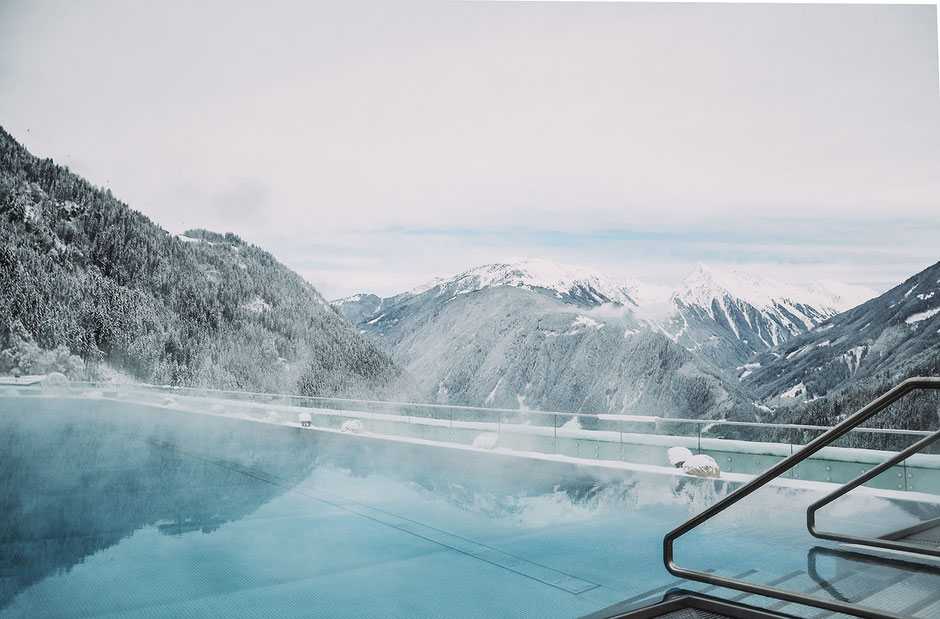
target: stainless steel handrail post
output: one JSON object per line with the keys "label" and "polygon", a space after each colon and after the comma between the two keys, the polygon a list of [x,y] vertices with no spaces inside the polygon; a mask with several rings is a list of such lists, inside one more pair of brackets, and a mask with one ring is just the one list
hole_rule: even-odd
{"label": "stainless steel handrail post", "polygon": [[816,597],[782,589],[679,567],[674,560],[674,542],[680,537],[753,493],[787,470],[807,459],[910,392],[919,389],[940,389],[940,378],[929,378],[920,377],[907,379],[763,473],[668,533],[663,539],[663,556],[665,567],[671,574],[688,579],[830,610],[852,614],[869,619],[881,619],[898,616],[859,605]]}

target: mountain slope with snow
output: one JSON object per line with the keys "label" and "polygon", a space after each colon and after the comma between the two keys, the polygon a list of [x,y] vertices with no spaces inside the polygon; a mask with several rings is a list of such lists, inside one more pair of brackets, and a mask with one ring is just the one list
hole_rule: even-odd
{"label": "mountain slope with snow", "polygon": [[883,294],[857,307],[826,320],[808,333],[792,339],[754,358],[742,383],[764,398],[780,398],[784,401],[812,400],[835,389],[877,378],[895,382],[914,374],[940,374],[940,262]]}
{"label": "mountain slope with snow", "polygon": [[738,367],[754,354],[768,349],[814,328],[823,321],[873,296],[875,291],[862,287],[829,282],[816,284],[809,288],[803,288],[761,277],[716,269],[700,263],[681,283],[671,298],[675,314],[661,323],[662,331],[678,343],[700,354],[720,367],[728,369]]}
{"label": "mountain slope with snow", "polygon": [[[559,264],[543,258],[484,265],[450,278],[440,278],[394,297],[380,299],[373,295],[358,295],[333,303],[338,310],[420,381],[429,399],[442,402],[509,407],[528,406],[569,411],[593,409],[602,412],[644,411],[657,414],[647,391],[666,397],[650,385],[667,385],[677,367],[651,369],[648,346],[638,352],[636,345],[652,334],[668,343],[664,355],[679,355],[715,381],[708,391],[719,388],[738,404],[749,401],[744,386],[734,378],[746,378],[752,365],[746,363],[755,355],[810,331],[842,310],[874,294],[868,289],[831,283],[804,288],[749,275],[723,271],[699,264],[669,297],[661,287],[647,287],[635,279],[625,284],[586,268]],[[666,410],[695,417],[716,415],[709,407],[677,406]],[[732,385],[724,384],[718,375],[727,376]]]}
{"label": "mountain slope with snow", "polygon": [[426,399],[441,403],[573,412],[642,414],[663,416],[728,417],[753,419],[758,412],[738,385],[663,336],[643,328],[628,315],[607,314],[528,289],[502,285],[449,296],[438,296],[433,288],[396,306],[384,308],[372,322],[359,325],[418,382]]}
{"label": "mountain slope with snow", "polygon": [[537,259],[481,266],[449,279],[438,279],[406,293],[380,300],[362,294],[333,303],[335,307],[386,351],[420,383],[426,398],[436,402],[573,412],[624,413],[672,416],[755,418],[757,411],[739,385],[656,331],[648,320],[635,313],[642,300],[668,298],[663,289],[633,281],[623,284],[589,269]]}

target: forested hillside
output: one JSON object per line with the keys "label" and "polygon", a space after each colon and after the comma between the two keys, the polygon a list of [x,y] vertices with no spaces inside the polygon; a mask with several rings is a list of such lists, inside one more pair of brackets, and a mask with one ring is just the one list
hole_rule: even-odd
{"label": "forested hillside", "polygon": [[886,377],[895,382],[915,375],[937,375],[940,371],[940,263],[936,263],[876,298],[826,321],[813,330],[751,359],[748,375],[743,377],[743,383],[764,400],[809,400],[852,385],[876,385]]}
{"label": "forested hillside", "polygon": [[[827,426],[832,426],[859,410],[898,384],[902,378],[886,374],[879,377],[872,377],[864,381],[852,383],[829,395],[812,401],[781,406],[775,412],[774,422]],[[914,391],[864,423],[864,427],[934,431],[940,428],[940,391]],[[910,436],[886,435],[875,435],[860,433],[852,433],[838,443],[843,446],[897,449],[908,446],[913,442]],[[923,367],[912,367],[911,376],[932,376],[931,370]],[[930,453],[940,453],[936,444],[930,448]]]}
{"label": "forested hillside", "polygon": [[387,356],[363,338],[330,307],[313,287],[264,251],[233,236],[197,230],[175,237],[112,196],[48,159],[35,158],[0,127],[0,373],[63,371],[75,379],[118,373],[136,381],[217,388],[289,392],[311,395],[376,395],[396,389],[400,374]]}
{"label": "forested hillside", "polygon": [[[936,263],[876,298],[826,321],[811,332],[793,339],[753,359],[742,383],[777,408],[777,421],[829,426],[858,410],[905,379],[914,376],[940,376],[940,263]],[[914,392],[869,421],[867,426],[901,429],[936,430],[940,425],[940,392]],[[897,447],[903,439],[880,438],[886,446]]]}

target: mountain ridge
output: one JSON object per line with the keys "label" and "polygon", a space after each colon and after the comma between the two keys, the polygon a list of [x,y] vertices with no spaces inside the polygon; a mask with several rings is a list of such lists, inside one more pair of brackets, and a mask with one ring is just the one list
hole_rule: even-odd
{"label": "mountain ridge", "polygon": [[524,258],[511,262],[501,262],[479,266],[449,278],[441,277],[402,293],[382,299],[375,295],[363,294],[332,301],[342,314],[368,332],[372,330],[369,325],[384,319],[381,314],[431,290],[449,298],[485,288],[508,286],[532,290],[584,308],[611,306],[633,314],[633,328],[648,329],[659,332],[687,349],[703,356],[717,367],[733,372],[753,355],[814,327],[822,321],[859,301],[874,295],[874,291],[863,287],[831,282],[804,288],[759,277],[716,269],[700,262],[670,293],[665,286],[650,285],[634,278],[622,282],[587,267],[567,265],[544,258]]}

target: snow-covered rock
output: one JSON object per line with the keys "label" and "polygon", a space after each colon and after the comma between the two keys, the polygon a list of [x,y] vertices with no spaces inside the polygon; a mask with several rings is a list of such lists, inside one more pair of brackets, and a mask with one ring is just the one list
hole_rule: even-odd
{"label": "snow-covered rock", "polygon": [[682,467],[683,472],[689,475],[700,477],[709,477],[716,478],[720,477],[720,468],[716,461],[710,456],[703,454],[693,456],[685,461]]}
{"label": "snow-covered rock", "polygon": [[352,419],[344,422],[341,427],[341,431],[347,433],[358,434],[362,434],[364,429],[363,425],[361,421],[357,419]]}
{"label": "snow-covered rock", "polygon": [[476,437],[473,442],[473,447],[481,449],[493,449],[497,446],[499,438],[497,434],[493,433],[482,433]]}
{"label": "snow-covered rock", "polygon": [[176,400],[170,397],[164,397],[161,402],[161,405],[164,406],[171,407],[176,406]]}
{"label": "snow-covered rock", "polygon": [[275,411],[267,411],[265,419],[266,423],[280,424],[282,421],[280,415]]}
{"label": "snow-covered rock", "polygon": [[57,372],[52,372],[41,382],[43,392],[59,393],[70,390],[70,381],[64,374]]}
{"label": "snow-covered rock", "polygon": [[676,466],[681,466],[694,455],[688,448],[676,446],[668,449],[667,456],[671,465]]}

